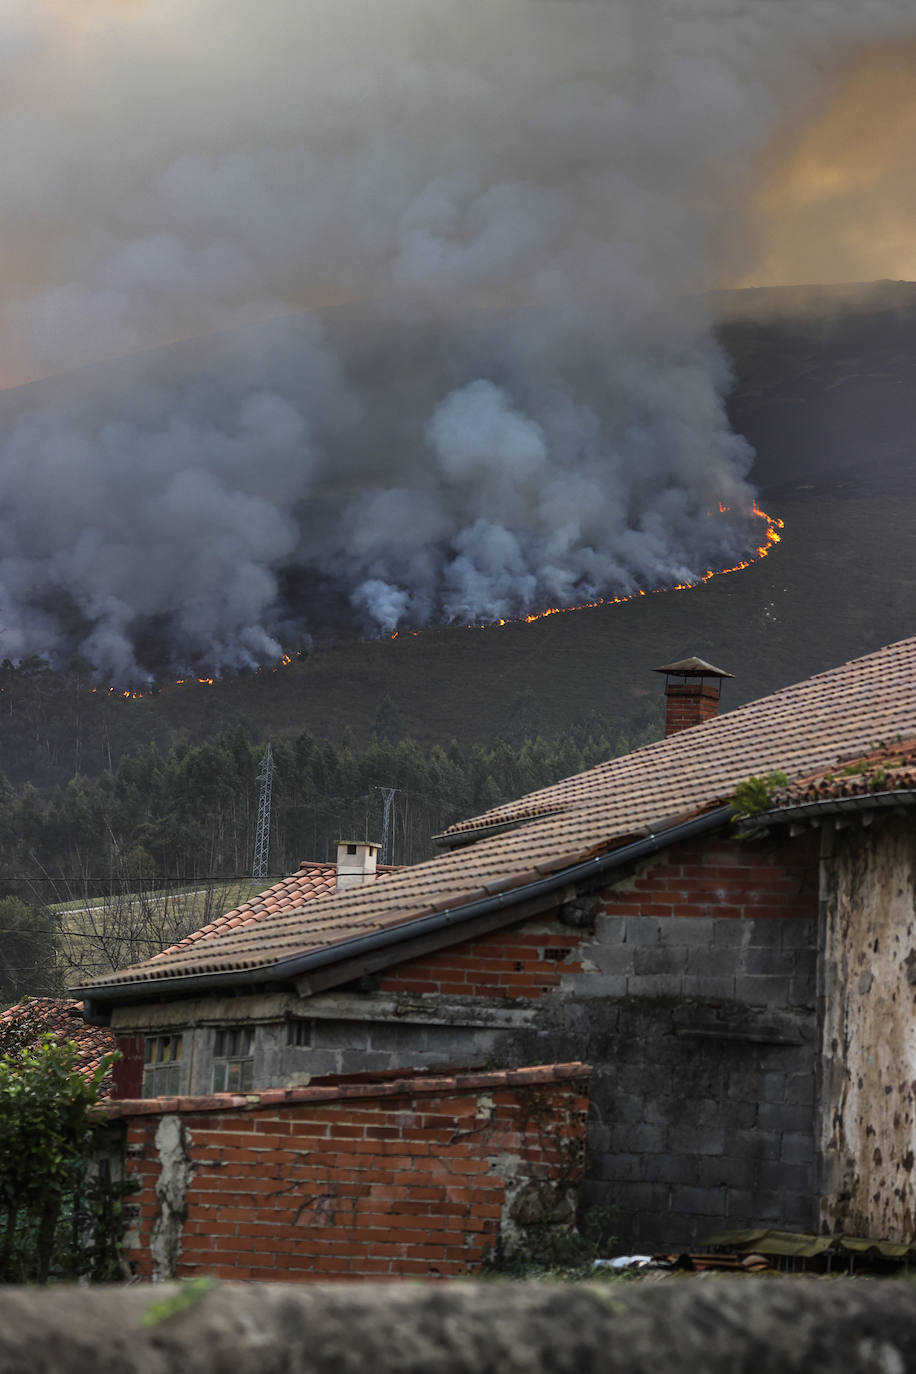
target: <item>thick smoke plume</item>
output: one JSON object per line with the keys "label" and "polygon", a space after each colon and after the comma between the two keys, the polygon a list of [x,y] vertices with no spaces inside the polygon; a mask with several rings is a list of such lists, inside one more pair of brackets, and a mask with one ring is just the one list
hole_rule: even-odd
{"label": "thick smoke plume", "polygon": [[372,631],[442,620],[482,620],[685,580],[744,556],[760,535],[750,519],[749,451],[725,421],[728,370],[711,334],[701,292],[754,269],[743,211],[754,202],[766,150],[817,116],[859,61],[879,62],[882,44],[916,33],[910,0],[728,0],[469,0],[265,0],[255,7],[204,0],[84,0],[81,5],[6,0],[0,11],[0,272],[0,371],[8,384],[45,377],[7,392],[0,407],[0,653],[83,654],[104,677],[128,683],[163,667],[227,669],[271,659],[333,613]]}

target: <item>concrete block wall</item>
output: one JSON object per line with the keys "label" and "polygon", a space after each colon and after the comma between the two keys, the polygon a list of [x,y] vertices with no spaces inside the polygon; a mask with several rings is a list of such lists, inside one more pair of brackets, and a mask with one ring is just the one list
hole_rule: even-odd
{"label": "concrete block wall", "polygon": [[246,1097],[221,1096],[109,1102],[108,1116],[126,1127],[126,1173],[141,1185],[129,1207],[131,1226],[124,1256],[139,1276],[158,1279],[206,1274],[231,1279],[302,1280],[354,1277],[462,1275],[474,1269],[497,1238],[524,1245],[528,1226],[568,1228],[575,1215],[575,1194],[583,1169],[589,1070],[582,1063],[438,1078],[268,1091]]}

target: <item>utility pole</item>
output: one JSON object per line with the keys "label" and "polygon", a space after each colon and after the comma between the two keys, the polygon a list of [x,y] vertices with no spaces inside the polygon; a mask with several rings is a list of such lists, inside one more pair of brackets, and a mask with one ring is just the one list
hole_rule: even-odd
{"label": "utility pole", "polygon": [[260,786],[259,808],[252,873],[252,878],[261,879],[267,875],[270,838],[270,821],[273,763],[270,743],[268,742],[266,750],[258,769],[258,779]]}
{"label": "utility pole", "polygon": [[391,810],[394,795],[399,789],[392,787],[380,786],[379,789],[382,794],[383,802],[383,816],[381,850],[381,861],[384,865],[390,862],[389,849],[389,841]]}

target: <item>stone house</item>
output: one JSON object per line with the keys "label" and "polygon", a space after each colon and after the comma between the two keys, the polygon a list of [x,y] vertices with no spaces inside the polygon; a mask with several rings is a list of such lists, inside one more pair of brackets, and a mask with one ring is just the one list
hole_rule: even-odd
{"label": "stone house", "polygon": [[[697,659],[667,666],[670,734],[662,741],[454,826],[440,838],[442,855],[385,878],[244,924],[201,933],[157,958],[81,988],[90,1018],[109,1024],[125,1056],[117,1071],[115,1097],[141,1097],[145,1067],[172,1053],[171,1092],[201,1096],[242,1073],[258,1090],[381,1072],[483,1070],[585,1060],[593,1066],[584,1204],[610,1208],[620,1245],[643,1249],[685,1245],[715,1230],[767,1225],[799,1230],[848,1225],[892,1238],[912,1225],[905,1185],[916,1142],[910,1086],[916,1078],[916,1035],[904,948],[913,924],[913,812],[906,768],[887,804],[872,785],[852,808],[841,797],[810,802],[825,809],[794,815],[804,803],[789,791],[752,824],[736,826],[730,800],[740,782],[777,771],[830,788],[838,775],[887,781],[888,769],[868,758],[876,744],[916,738],[916,642],[913,637],[717,717],[709,708],[724,674]],[[874,1049],[888,1002],[897,1028],[888,1057]],[[866,998],[852,1037],[847,1026],[853,996]],[[883,1135],[890,1130],[896,1143],[886,1158]],[[147,1092],[160,1087],[147,1069]]]}

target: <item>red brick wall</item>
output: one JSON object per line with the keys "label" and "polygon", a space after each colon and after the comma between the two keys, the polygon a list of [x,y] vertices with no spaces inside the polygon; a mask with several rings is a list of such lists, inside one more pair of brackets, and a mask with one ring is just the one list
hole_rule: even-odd
{"label": "red brick wall", "polygon": [[436,993],[444,995],[488,996],[535,998],[559,986],[562,972],[578,971],[580,967],[576,955],[581,938],[580,933],[560,924],[539,920],[524,926],[503,930],[451,948],[431,956],[408,961],[379,975],[379,986],[382,991],[401,993]]}
{"label": "red brick wall", "polygon": [[603,893],[602,909],[607,915],[684,916],[731,918],[816,918],[818,909],[818,835],[812,831],[809,836],[743,841],[726,836],[672,847],[635,877]]}
{"label": "red brick wall", "polygon": [[[458,1275],[473,1269],[502,1230],[535,1218],[540,1204],[568,1219],[573,1188],[583,1171],[589,1069],[578,1064],[382,1083],[265,1091],[254,1101],[229,1096],[109,1103],[108,1116],[126,1120],[127,1173],[142,1187],[132,1205],[134,1228],[125,1257],[143,1277],[210,1275],[236,1279],[296,1280],[356,1277]],[[184,1126],[185,1158],[160,1160],[159,1125],[170,1114]],[[170,1251],[178,1256],[173,1266],[160,1258]]]}

